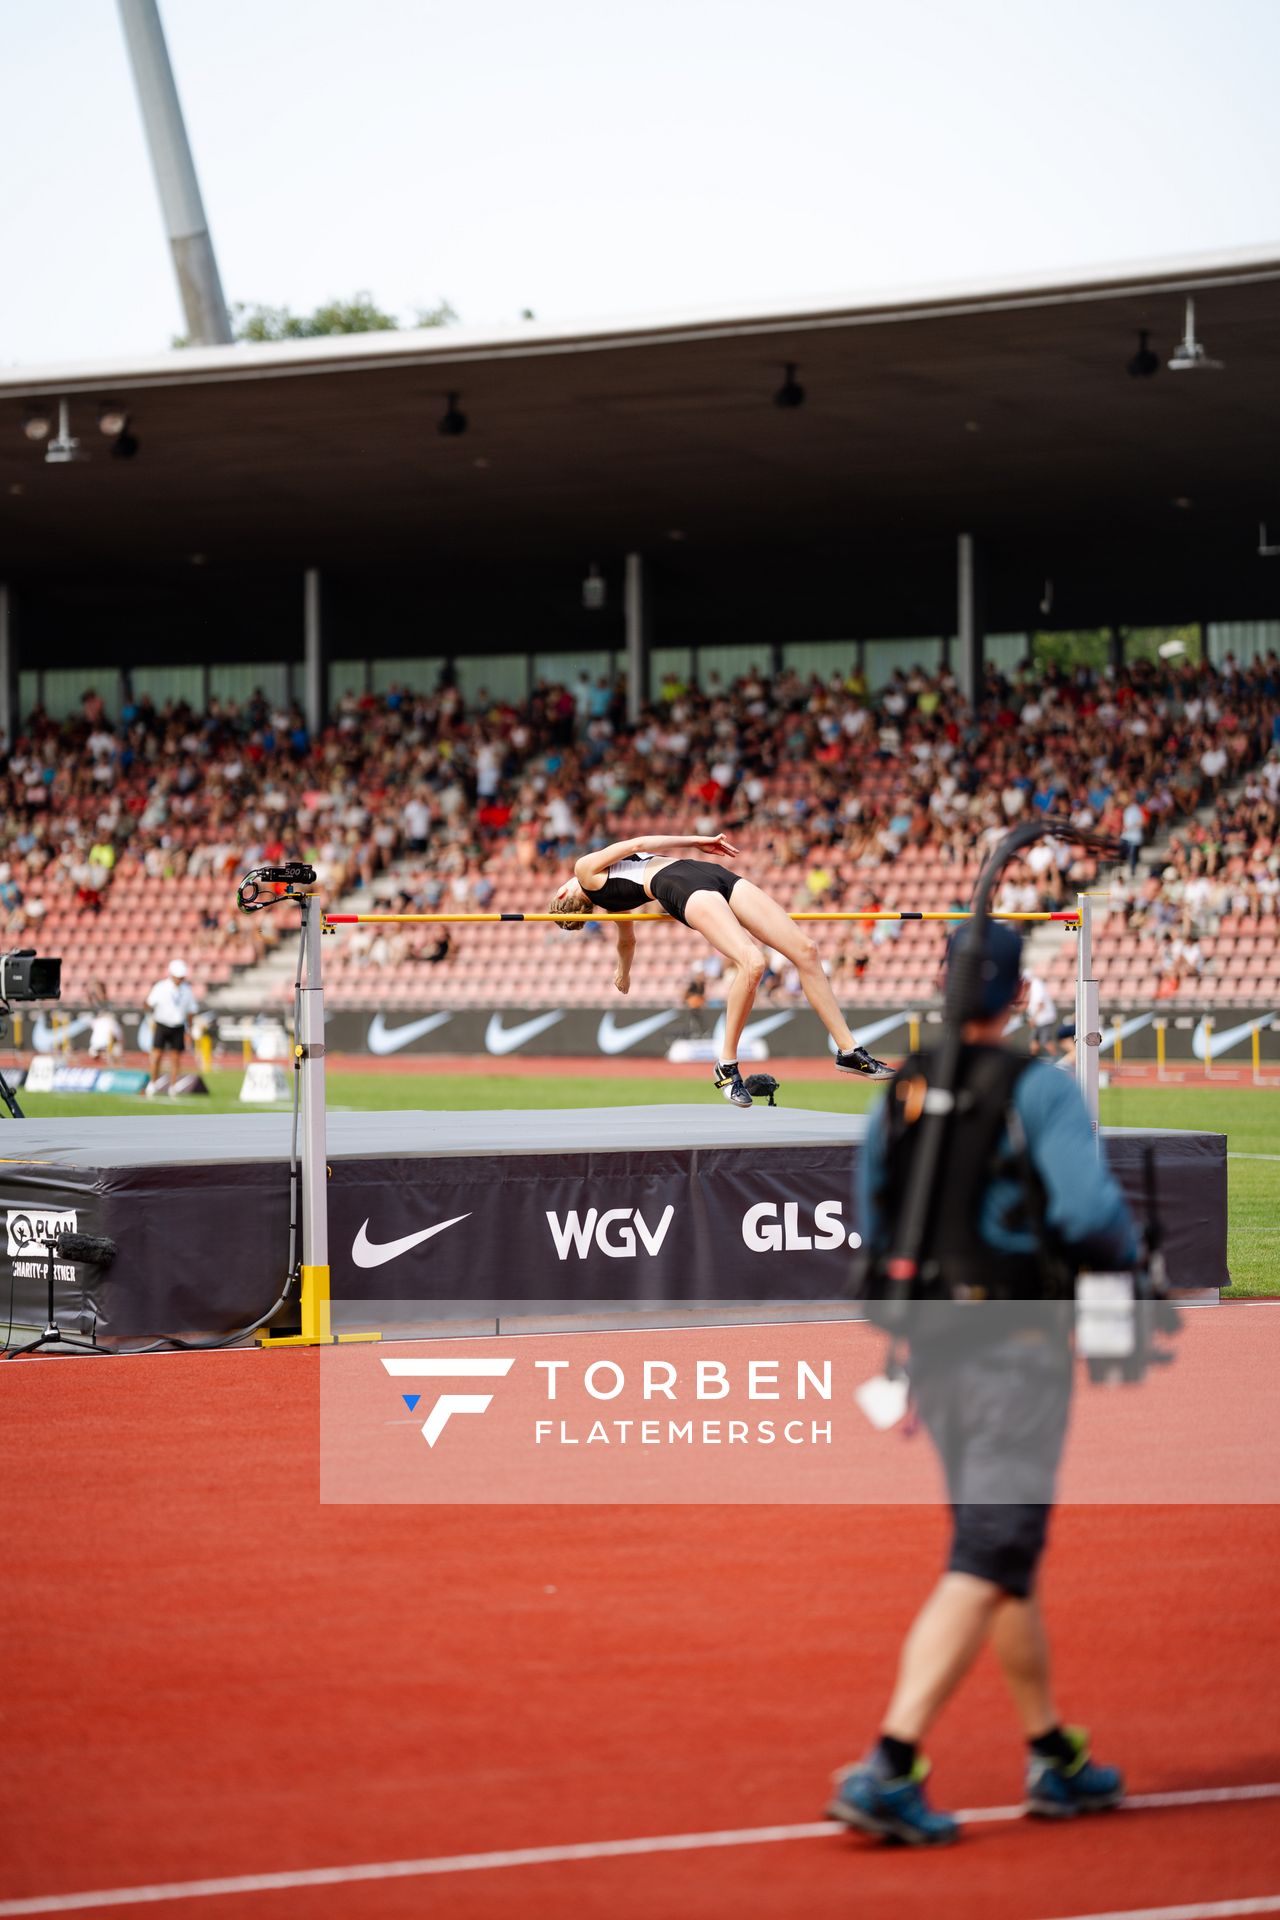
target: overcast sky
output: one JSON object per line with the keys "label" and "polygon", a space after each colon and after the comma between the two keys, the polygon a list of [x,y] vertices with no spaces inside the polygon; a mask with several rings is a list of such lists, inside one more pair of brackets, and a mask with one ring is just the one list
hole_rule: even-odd
{"label": "overcast sky", "polygon": [[[227,297],[305,308],[364,287],[401,315],[445,296],[469,325],[513,320],[528,306],[543,320],[654,313],[695,305],[784,301],[1280,242],[1280,0],[642,0],[160,0]],[[0,181],[0,362],[13,364],[162,349],[183,324],[114,0],[29,0],[0,14]]]}

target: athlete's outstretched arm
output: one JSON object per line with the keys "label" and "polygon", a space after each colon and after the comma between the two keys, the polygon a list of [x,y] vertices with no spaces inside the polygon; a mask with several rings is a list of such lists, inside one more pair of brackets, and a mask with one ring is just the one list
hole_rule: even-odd
{"label": "athlete's outstretched arm", "polygon": [[618,991],[625,995],[629,992],[631,968],[636,948],[636,929],[623,920],[616,924],[617,940],[617,958],[614,977],[614,983]]}
{"label": "athlete's outstretched arm", "polygon": [[574,872],[580,884],[589,887],[604,877],[608,867],[616,862],[640,853],[667,854],[685,850],[694,850],[733,857],[738,851],[723,834],[702,836],[648,834],[612,844],[582,856],[575,864]]}

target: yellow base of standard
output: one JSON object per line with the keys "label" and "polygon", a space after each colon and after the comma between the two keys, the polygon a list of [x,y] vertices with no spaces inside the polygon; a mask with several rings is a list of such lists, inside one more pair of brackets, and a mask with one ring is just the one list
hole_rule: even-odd
{"label": "yellow base of standard", "polygon": [[301,1266],[300,1331],[295,1334],[278,1334],[265,1327],[257,1332],[256,1339],[263,1347],[308,1346],[379,1341],[382,1333],[375,1330],[333,1334],[331,1324],[330,1271],[328,1266],[307,1266]]}

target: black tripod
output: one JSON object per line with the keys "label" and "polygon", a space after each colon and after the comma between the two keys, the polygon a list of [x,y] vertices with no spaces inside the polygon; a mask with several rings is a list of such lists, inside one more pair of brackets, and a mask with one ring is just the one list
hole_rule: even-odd
{"label": "black tripod", "polygon": [[47,1322],[45,1329],[36,1339],[10,1351],[6,1357],[12,1359],[49,1347],[88,1353],[106,1352],[94,1343],[69,1338],[56,1320],[54,1308],[54,1257],[69,1263],[79,1262],[104,1268],[111,1264],[117,1253],[116,1243],[108,1239],[69,1231],[52,1233],[46,1242]]}
{"label": "black tripod", "polygon": [[17,1119],[25,1118],[19,1105],[16,1094],[2,1072],[0,1072],[0,1098],[12,1118]]}

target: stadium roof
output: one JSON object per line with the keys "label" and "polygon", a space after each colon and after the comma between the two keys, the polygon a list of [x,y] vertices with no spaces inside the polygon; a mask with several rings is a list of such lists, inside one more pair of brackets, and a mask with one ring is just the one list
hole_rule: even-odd
{"label": "stadium roof", "polygon": [[[592,631],[577,590],[587,563],[644,551],[655,572],[655,640],[949,632],[954,608],[955,534],[972,531],[985,553],[988,629],[1021,630],[1046,623],[1038,604],[1050,577],[1057,625],[1265,616],[1280,611],[1280,566],[1257,558],[1258,521],[1280,528],[1280,247],[1269,250],[768,310],[704,312],[576,327],[530,324],[486,334],[459,328],[172,352],[139,360],[0,371],[0,570],[38,614],[26,630],[54,636],[88,607],[147,606],[179,600],[242,608],[316,564],[380,621],[417,609],[406,652],[423,652],[428,614],[448,621],[455,645],[576,643]],[[67,396],[87,462],[51,467],[20,431],[23,403]],[[1164,364],[1182,336],[1185,295],[1195,294],[1197,330],[1223,371],[1173,372]],[[97,429],[95,402],[125,403],[141,447],[136,460],[115,462]],[[807,403],[794,411],[771,405],[786,362],[796,362]],[[1151,380],[1125,373],[1144,328],[1162,366]],[[441,437],[436,425],[453,390],[471,425],[464,437]]]}

